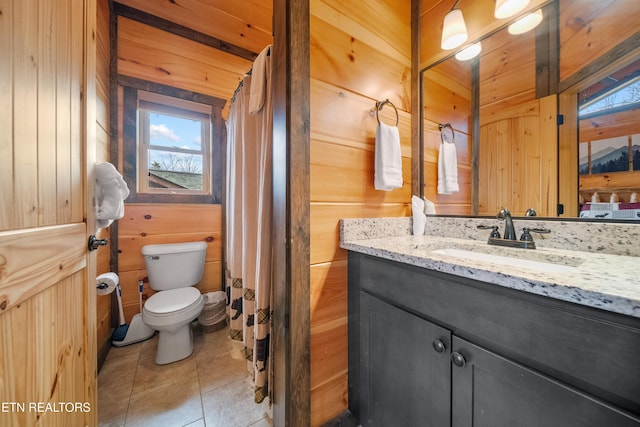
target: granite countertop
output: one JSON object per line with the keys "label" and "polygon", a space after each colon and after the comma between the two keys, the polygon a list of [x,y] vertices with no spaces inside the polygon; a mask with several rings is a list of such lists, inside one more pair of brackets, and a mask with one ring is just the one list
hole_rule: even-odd
{"label": "granite countertop", "polygon": [[[640,318],[640,286],[638,278],[640,271],[640,258],[635,256],[618,255],[542,247],[534,250],[490,246],[484,241],[425,235],[415,236],[409,234],[378,236],[374,233],[367,238],[341,239],[340,247],[348,250],[485,282],[613,312]],[[519,265],[503,265],[488,261],[481,255],[478,260],[462,258],[444,252],[454,249],[484,254],[513,257],[555,264],[549,267],[561,266],[555,272],[540,265],[536,268]],[[349,237],[363,237],[362,234]]]}

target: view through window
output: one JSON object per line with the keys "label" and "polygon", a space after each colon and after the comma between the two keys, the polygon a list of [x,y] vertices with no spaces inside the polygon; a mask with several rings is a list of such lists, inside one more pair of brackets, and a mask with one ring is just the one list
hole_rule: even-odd
{"label": "view through window", "polygon": [[211,194],[210,182],[211,158],[211,106],[168,96],[139,91],[138,96],[138,191],[143,193],[184,194]]}

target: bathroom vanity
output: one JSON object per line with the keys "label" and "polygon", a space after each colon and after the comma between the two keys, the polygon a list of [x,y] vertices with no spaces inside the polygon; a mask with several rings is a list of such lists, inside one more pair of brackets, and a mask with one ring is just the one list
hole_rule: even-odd
{"label": "bathroom vanity", "polygon": [[[545,248],[536,249],[527,254],[502,252],[505,248],[485,248],[486,242],[433,236],[412,236],[406,235],[342,240],[341,246],[349,251],[349,408],[362,425],[383,426],[449,426],[640,426],[640,287],[637,283],[638,257]],[[474,258],[470,253],[481,253],[484,257]]]}

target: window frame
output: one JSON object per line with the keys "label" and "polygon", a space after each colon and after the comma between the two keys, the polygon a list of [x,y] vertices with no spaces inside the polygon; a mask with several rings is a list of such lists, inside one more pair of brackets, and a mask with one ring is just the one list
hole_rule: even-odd
{"label": "window frame", "polygon": [[[137,115],[138,125],[138,191],[142,193],[155,194],[188,194],[211,195],[211,147],[212,143],[211,106],[145,91],[138,91],[138,111]],[[150,150],[154,150],[182,154],[190,154],[202,156],[202,190],[171,188],[154,188],[149,185],[150,170],[148,160]],[[150,130],[150,114],[155,112],[180,118],[198,120],[201,124],[201,135],[202,145],[200,150],[194,150],[151,145]]]}
{"label": "window frame", "polygon": [[[223,99],[180,89],[126,76],[118,75],[119,95],[122,105],[120,118],[122,125],[121,161],[125,181],[129,187],[130,193],[126,203],[161,203],[202,204],[207,203],[220,204],[222,200],[223,171],[226,142],[226,127],[222,115],[222,110],[226,103]],[[154,191],[148,192],[138,191],[140,154],[138,147],[139,132],[138,119],[138,106],[140,98],[145,101],[156,99],[162,99],[162,96],[170,97],[175,99],[175,108],[186,110],[191,109],[184,107],[198,105],[193,103],[204,104],[210,113],[211,123],[209,131],[211,136],[209,156],[211,158],[209,176],[207,180],[210,190],[208,195],[199,190],[196,192],[187,190],[177,191],[171,193]]]}

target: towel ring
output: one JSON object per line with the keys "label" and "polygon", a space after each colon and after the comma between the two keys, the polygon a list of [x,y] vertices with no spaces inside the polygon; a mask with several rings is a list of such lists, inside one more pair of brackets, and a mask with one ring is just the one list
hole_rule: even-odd
{"label": "towel ring", "polygon": [[394,104],[388,99],[387,99],[383,101],[377,101],[376,104],[376,118],[379,124],[381,123],[379,117],[378,112],[383,108],[385,104],[388,104],[392,106],[395,112],[396,116],[396,122],[395,126],[397,126],[399,122],[399,116],[398,111]]}
{"label": "towel ring", "polygon": [[455,144],[455,132],[451,124],[450,123],[446,123],[444,124],[439,124],[438,128],[439,128],[441,135],[441,139],[443,143],[446,142],[450,143]]}

